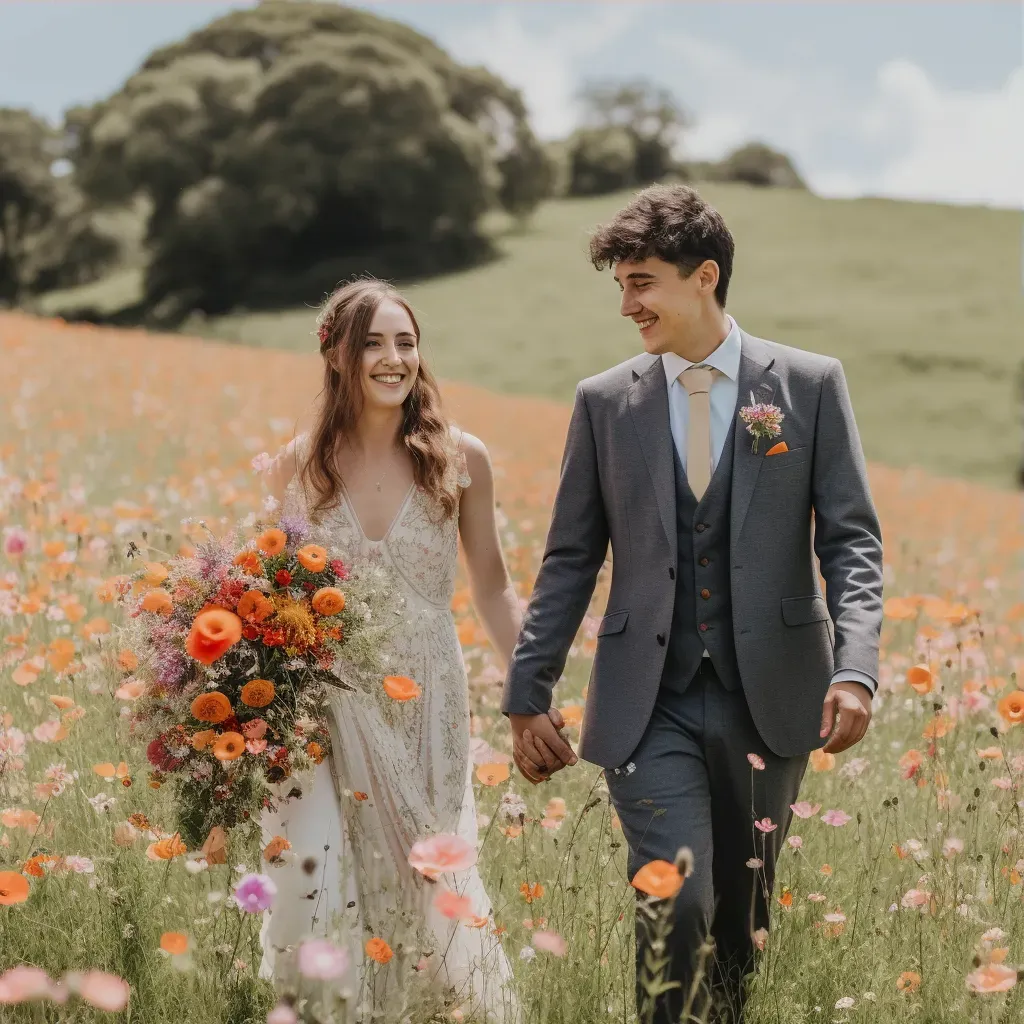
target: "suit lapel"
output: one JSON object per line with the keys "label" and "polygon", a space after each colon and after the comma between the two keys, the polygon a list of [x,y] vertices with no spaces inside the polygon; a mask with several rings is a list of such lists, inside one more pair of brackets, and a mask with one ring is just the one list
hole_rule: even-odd
{"label": "suit lapel", "polygon": [[[751,402],[751,394],[755,403],[772,403],[781,378],[772,370],[775,360],[762,341],[743,332],[738,383],[738,402],[736,412]],[[734,437],[730,532],[734,541],[739,538],[764,458],[764,445],[759,446],[758,455],[752,452],[752,438],[744,425],[737,425]]]}
{"label": "suit lapel", "polygon": [[628,389],[628,404],[635,429],[653,485],[659,511],[670,546],[673,562],[677,557],[677,543],[675,476],[673,458],[673,444],[669,414],[667,382],[660,357],[655,357],[648,367],[640,373]]}

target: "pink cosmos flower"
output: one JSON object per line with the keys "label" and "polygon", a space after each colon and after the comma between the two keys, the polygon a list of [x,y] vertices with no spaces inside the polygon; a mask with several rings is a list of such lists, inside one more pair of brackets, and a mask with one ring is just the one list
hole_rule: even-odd
{"label": "pink cosmos flower", "polygon": [[820,903],[825,901],[826,897],[823,893],[814,892],[808,894],[807,899],[810,901]]}
{"label": "pink cosmos flower", "polygon": [[754,770],[765,770],[765,762],[760,756],[755,753],[749,753],[746,755],[748,761]]}
{"label": "pink cosmos flower", "polygon": [[532,944],[537,950],[549,953],[557,957],[563,957],[567,950],[567,943],[559,933],[544,930],[534,932],[532,939]]}
{"label": "pink cosmos flower", "polygon": [[1003,791],[1008,791],[1013,787],[1012,778],[1005,776],[992,779],[992,785],[997,788]]}
{"label": "pink cosmos flower", "polygon": [[851,816],[842,810],[830,809],[823,814],[820,820],[829,825],[836,827],[842,827],[851,820]]}
{"label": "pink cosmos flower", "polygon": [[255,740],[261,739],[265,736],[268,726],[266,721],[261,718],[256,718],[242,724],[241,729],[243,735],[246,739]]}
{"label": "pink cosmos flower", "polygon": [[346,951],[335,946],[327,940],[314,939],[303,942],[300,946],[298,953],[298,970],[304,977],[322,980],[330,980],[343,976],[349,967],[349,955]]}
{"label": "pink cosmos flower", "polygon": [[813,804],[807,801],[800,801],[790,805],[791,809],[796,816],[802,819],[807,819],[815,815],[820,810],[821,804]]}
{"label": "pink cosmos flower", "polygon": [[237,905],[246,913],[258,913],[267,910],[272,904],[277,892],[277,886],[269,876],[253,873],[248,873],[241,878],[235,888],[234,894]]}
{"label": "pink cosmos flower", "polygon": [[293,1009],[285,1003],[280,1003],[272,1009],[268,1015],[266,1024],[297,1024],[298,1019]]}
{"label": "pink cosmos flower", "polygon": [[776,830],[778,826],[772,822],[770,818],[766,817],[754,822],[755,828],[756,828],[763,833],[770,833]]}
{"label": "pink cosmos flower", "polygon": [[943,855],[948,858],[962,853],[964,849],[964,840],[953,837],[948,837],[943,844]]}
{"label": "pink cosmos flower", "polygon": [[18,557],[24,553],[28,546],[29,536],[21,527],[13,526],[4,529],[4,539],[3,548],[5,555],[12,559]]}
{"label": "pink cosmos flower", "polygon": [[928,891],[916,889],[910,889],[904,895],[901,900],[901,905],[905,908],[922,908],[928,906],[933,895]]}
{"label": "pink cosmos flower", "polygon": [[12,1005],[39,999],[44,999],[50,996],[52,983],[47,973],[38,967],[21,965],[9,969],[0,976],[0,1004]]}
{"label": "pink cosmos flower", "polygon": [[71,991],[75,992],[85,1001],[96,1008],[110,1012],[119,1012],[127,1006],[130,995],[130,985],[118,976],[97,970],[92,970],[85,972],[68,974],[65,979]]}
{"label": "pink cosmos flower", "polygon": [[434,907],[444,916],[450,919],[457,920],[469,919],[473,916],[472,904],[470,899],[445,888],[440,888],[433,901]]}
{"label": "pink cosmos flower", "polygon": [[257,755],[263,752],[267,746],[267,739],[248,739],[245,745],[247,751],[253,755]]}
{"label": "pink cosmos flower", "polygon": [[802,848],[803,842],[801,835],[795,835],[788,836],[787,843],[792,849],[798,849]]}
{"label": "pink cosmos flower", "polygon": [[761,927],[753,932],[752,937],[754,943],[759,951],[763,951],[766,946],[769,934],[767,928]]}
{"label": "pink cosmos flower", "polygon": [[765,865],[762,859],[755,857],[753,857],[747,860],[746,865],[748,868],[755,869],[759,869]]}
{"label": "pink cosmos flower", "polygon": [[408,863],[426,877],[436,881],[442,873],[462,871],[472,867],[477,862],[477,850],[465,840],[455,835],[439,834],[415,842],[408,856]]}

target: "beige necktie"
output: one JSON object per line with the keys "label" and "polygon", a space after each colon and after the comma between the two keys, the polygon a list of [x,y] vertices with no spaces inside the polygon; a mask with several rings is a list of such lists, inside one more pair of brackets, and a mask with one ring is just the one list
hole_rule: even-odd
{"label": "beige necktie", "polygon": [[703,365],[696,365],[688,368],[679,375],[679,381],[686,389],[689,396],[689,418],[687,428],[687,478],[692,491],[699,502],[710,484],[712,464],[710,430],[710,389],[713,377],[713,368]]}

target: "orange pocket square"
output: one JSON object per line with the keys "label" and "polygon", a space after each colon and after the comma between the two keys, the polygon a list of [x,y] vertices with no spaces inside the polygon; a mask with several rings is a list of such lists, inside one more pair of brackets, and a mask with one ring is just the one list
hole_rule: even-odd
{"label": "orange pocket square", "polygon": [[766,452],[766,457],[781,454],[789,451],[788,445],[784,440],[777,443]]}

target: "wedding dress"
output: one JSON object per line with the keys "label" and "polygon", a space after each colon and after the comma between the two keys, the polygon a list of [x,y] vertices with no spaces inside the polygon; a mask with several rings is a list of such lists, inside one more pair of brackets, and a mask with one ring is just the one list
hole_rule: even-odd
{"label": "wedding dress", "polygon": [[[429,883],[407,863],[414,842],[435,834],[456,834],[477,848],[477,826],[470,754],[468,683],[451,610],[457,562],[458,519],[440,519],[426,495],[413,485],[383,538],[371,541],[364,532],[346,492],[304,540],[343,552],[349,561],[378,561],[393,571],[405,601],[402,625],[393,633],[387,674],[411,677],[423,691],[419,697],[400,704],[378,694],[379,686],[356,692],[331,690],[330,721],[333,753],[318,766],[312,782],[287,779],[278,791],[302,791],[261,820],[264,842],[279,834],[291,843],[283,866],[265,868],[279,890],[262,927],[262,977],[281,978],[298,944],[308,936],[327,938],[350,949],[355,1020],[406,1020],[411,978],[435,1005],[429,1011],[461,1007],[466,1019],[507,1023],[518,1020],[510,966],[497,937],[488,898],[476,866]],[[432,904],[442,886],[469,899],[474,920],[461,922],[442,915]],[[296,473],[287,484],[282,503],[282,523],[308,521],[302,486]],[[371,938],[383,938],[396,953],[387,967],[365,967],[364,945]],[[460,490],[470,484],[464,458],[453,469]],[[303,435],[296,448],[299,465],[305,456]]]}

